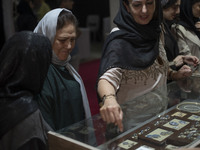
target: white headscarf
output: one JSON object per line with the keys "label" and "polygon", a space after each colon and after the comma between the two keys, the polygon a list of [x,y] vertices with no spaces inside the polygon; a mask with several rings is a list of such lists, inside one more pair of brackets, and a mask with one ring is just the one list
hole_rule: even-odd
{"label": "white headscarf", "polygon": [[[72,13],[71,11],[64,8],[58,8],[50,11],[42,18],[34,30],[35,33],[39,33],[44,35],[47,37],[48,37],[52,44],[53,46],[54,39],[56,34],[56,30],[58,17],[59,15],[62,10],[67,11]],[[82,80],[80,76],[72,66],[69,62],[70,58],[71,58],[70,55],[68,57],[66,61],[62,61],[58,59],[58,58],[52,49],[53,56],[52,59],[52,63],[57,65],[64,66],[68,69],[70,73],[80,85],[80,89],[81,89],[83,103],[86,116],[86,118],[87,118],[91,117],[91,114],[88,100],[85,88]]]}

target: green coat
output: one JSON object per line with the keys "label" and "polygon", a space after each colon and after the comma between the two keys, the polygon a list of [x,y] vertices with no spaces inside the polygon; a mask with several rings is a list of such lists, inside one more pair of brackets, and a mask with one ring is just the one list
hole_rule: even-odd
{"label": "green coat", "polygon": [[83,99],[80,88],[80,85],[69,72],[66,67],[51,64],[41,93],[37,96],[37,101],[40,109],[44,118],[47,122],[54,130],[58,130],[65,127],[82,120],[85,119],[85,114],[84,110]]}

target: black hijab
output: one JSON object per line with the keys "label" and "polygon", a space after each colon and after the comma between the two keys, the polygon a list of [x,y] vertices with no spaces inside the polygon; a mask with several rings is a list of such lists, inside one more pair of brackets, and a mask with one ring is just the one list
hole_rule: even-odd
{"label": "black hijab", "polygon": [[[164,34],[164,38],[165,42],[164,46],[166,53],[168,61],[173,61],[175,57],[176,58],[179,54],[179,51],[177,42],[174,36],[171,31],[171,28],[172,24],[177,23],[177,21],[178,15],[174,20],[170,20],[164,19],[163,22],[165,31]],[[178,0],[161,0],[161,4],[164,11],[165,10],[173,6]]]}
{"label": "black hijab", "polygon": [[171,30],[170,25],[169,25],[171,22],[171,20],[169,24],[168,25],[168,21],[166,20],[163,21],[163,22],[165,30],[164,37],[165,42],[164,46],[166,53],[168,61],[173,61],[179,54],[179,50],[177,42],[174,36],[171,32]]}
{"label": "black hijab", "polygon": [[19,122],[25,118],[33,112],[37,110],[37,104],[33,101],[33,97],[40,92],[43,86],[43,83],[45,79],[51,59],[51,44],[49,40],[45,37],[36,33],[28,32],[23,32],[17,33],[8,40],[5,44],[1,51],[0,56],[0,102],[0,138],[12,127],[13,127]]}
{"label": "black hijab", "polygon": [[[180,24],[186,28],[187,29],[192,31],[196,33],[196,34],[199,38],[200,40],[200,32],[196,29],[195,24],[199,19],[194,17],[192,11],[192,6],[195,2],[199,2],[196,0],[181,0],[180,11],[180,19],[179,24]],[[200,0],[199,1],[200,3]]]}
{"label": "black hijab", "polygon": [[118,13],[115,18],[114,22],[120,30],[114,32],[109,35],[104,44],[99,73],[99,77],[110,68],[119,67],[123,69],[137,70],[141,70],[146,68],[152,65],[157,57],[159,53],[159,45],[160,29],[160,25],[162,18],[162,14],[160,0],[156,0],[156,11],[153,18],[150,23],[146,25],[142,25],[138,24],[134,21],[132,16],[127,11],[123,3],[123,0],[120,0],[120,7]]}

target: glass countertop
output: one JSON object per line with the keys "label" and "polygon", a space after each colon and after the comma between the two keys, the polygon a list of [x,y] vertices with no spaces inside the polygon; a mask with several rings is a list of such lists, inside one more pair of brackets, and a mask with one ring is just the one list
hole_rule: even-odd
{"label": "glass countertop", "polygon": [[[81,142],[100,149],[114,149],[110,145],[112,142],[134,131],[155,119],[160,117],[167,113],[173,109],[179,104],[182,102],[200,102],[200,76],[196,75],[180,81],[168,83],[168,87],[167,88],[168,94],[167,98],[169,103],[168,108],[162,111],[162,113],[156,114],[152,113],[153,117],[150,118],[145,121],[144,122],[132,127],[128,127],[122,132],[119,131],[117,127],[114,127],[114,125],[107,125],[101,118],[99,114],[95,115],[90,118],[77,123],[55,132],[60,134]],[[165,98],[166,97],[157,97],[158,93],[154,90],[153,95],[151,91],[150,94],[150,98],[154,97],[155,99],[155,94],[157,100]]]}

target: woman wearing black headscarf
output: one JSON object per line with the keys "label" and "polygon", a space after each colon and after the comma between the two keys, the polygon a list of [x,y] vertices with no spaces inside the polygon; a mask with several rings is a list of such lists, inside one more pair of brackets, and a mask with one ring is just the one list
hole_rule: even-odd
{"label": "woman wearing black headscarf", "polygon": [[[191,69],[185,68],[177,72],[169,70],[166,55],[161,40],[161,31],[162,13],[160,0],[120,0],[120,7],[117,15],[114,20],[114,23],[118,26],[111,33],[105,42],[103,54],[101,60],[97,89],[100,99],[103,104],[100,111],[102,119],[108,123],[113,123],[119,127],[120,131],[123,131],[123,126],[122,121],[123,117],[123,113],[120,105],[127,102],[131,105],[127,105],[130,109],[132,118],[125,119],[126,121],[133,120],[130,125],[134,126],[141,123],[147,119],[152,117],[157,114],[166,109],[167,105],[167,99],[158,97],[162,97],[166,95],[166,84],[167,76],[172,77],[177,79],[183,77],[180,72],[185,72],[187,75],[191,73]],[[155,90],[159,90],[160,96],[156,97],[157,101],[153,98],[137,98]]]}
{"label": "woman wearing black headscarf", "polygon": [[199,20],[200,14],[199,6],[200,8],[200,0],[181,0],[180,11],[180,20],[176,26],[174,27],[177,37],[177,39],[179,48],[179,52],[182,54],[187,55],[187,54],[197,56],[200,60],[200,30],[199,32],[195,25]]}
{"label": "woman wearing black headscarf", "polygon": [[171,31],[171,27],[173,23],[175,23],[180,12],[180,4],[181,0],[161,0],[161,4],[163,9],[163,15],[164,33],[164,48],[165,48],[168,60],[169,60],[170,66],[172,66],[172,68],[176,69],[176,65],[174,59],[179,55],[179,51],[177,42]]}
{"label": "woman wearing black headscarf", "polygon": [[176,25],[178,16],[179,16],[180,10],[180,6],[181,0],[161,0],[161,2],[163,10],[163,15],[164,33],[164,47],[166,51],[166,52],[170,67],[175,70],[177,70],[181,68],[184,64],[187,64],[195,66],[198,65],[199,61],[199,60],[196,56],[186,55],[180,55],[179,52],[178,44],[171,30],[171,27],[175,25]]}
{"label": "woman wearing black headscarf", "polygon": [[41,35],[35,33],[29,32],[23,32],[17,33],[8,40],[5,44],[0,54],[0,111],[0,150],[45,150],[47,147],[47,131],[51,129],[42,117],[34,98],[41,90],[48,70],[49,65],[51,61],[51,44],[49,40],[45,37]]}

